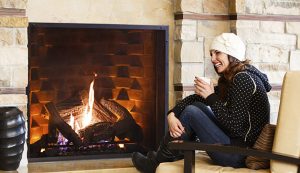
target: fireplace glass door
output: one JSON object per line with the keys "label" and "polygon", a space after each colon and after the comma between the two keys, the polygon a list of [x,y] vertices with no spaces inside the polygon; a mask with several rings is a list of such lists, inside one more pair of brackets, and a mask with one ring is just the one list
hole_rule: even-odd
{"label": "fireplace glass door", "polygon": [[135,151],[145,152],[150,149],[154,149],[164,134],[166,109],[167,109],[167,35],[167,27],[149,26],[107,25],[73,24],[50,24],[32,23],[29,27],[29,90],[28,94],[29,100],[29,159],[36,160],[43,158],[72,158],[80,156],[111,156],[115,154],[121,155]]}

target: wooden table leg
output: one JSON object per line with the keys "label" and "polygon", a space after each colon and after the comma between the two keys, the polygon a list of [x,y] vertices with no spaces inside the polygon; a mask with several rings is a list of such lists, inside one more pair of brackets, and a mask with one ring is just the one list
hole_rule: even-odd
{"label": "wooden table leg", "polygon": [[184,151],[184,173],[195,173],[195,151],[193,150],[189,150],[191,151]]}

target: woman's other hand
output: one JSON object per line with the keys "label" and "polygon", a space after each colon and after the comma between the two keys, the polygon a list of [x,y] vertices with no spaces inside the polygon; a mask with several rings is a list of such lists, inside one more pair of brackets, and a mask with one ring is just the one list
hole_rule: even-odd
{"label": "woman's other hand", "polygon": [[195,93],[201,96],[206,99],[207,97],[213,93],[214,93],[214,87],[212,82],[209,83],[211,84],[206,83],[205,81],[198,77],[195,77],[195,81],[194,79],[195,85],[194,83],[195,87]]}
{"label": "woman's other hand", "polygon": [[184,128],[180,121],[179,120],[172,111],[170,114],[169,113],[167,117],[169,128],[169,130],[171,137],[176,138],[180,137],[184,132]]}

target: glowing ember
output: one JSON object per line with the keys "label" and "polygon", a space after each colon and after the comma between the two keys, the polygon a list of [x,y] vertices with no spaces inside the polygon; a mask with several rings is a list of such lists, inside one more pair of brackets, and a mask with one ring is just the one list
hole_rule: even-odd
{"label": "glowing ember", "polygon": [[123,144],[118,144],[119,148],[125,148],[125,145]]}

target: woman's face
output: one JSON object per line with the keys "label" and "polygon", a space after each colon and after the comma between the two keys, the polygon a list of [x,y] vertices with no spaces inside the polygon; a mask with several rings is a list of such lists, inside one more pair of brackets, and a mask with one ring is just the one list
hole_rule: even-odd
{"label": "woman's face", "polygon": [[228,66],[229,66],[229,62],[228,55],[222,52],[215,50],[211,50],[210,53],[211,57],[211,61],[214,66],[215,70],[216,68],[217,73],[223,73]]}

